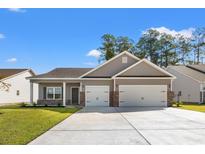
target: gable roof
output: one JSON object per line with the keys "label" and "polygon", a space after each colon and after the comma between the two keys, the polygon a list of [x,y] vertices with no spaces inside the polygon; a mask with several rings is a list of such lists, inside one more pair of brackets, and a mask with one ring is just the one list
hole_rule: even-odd
{"label": "gable roof", "polygon": [[125,52],[122,52],[119,54],[115,56],[109,60],[105,62],[97,67],[89,71],[84,74],[81,75],[80,78],[84,77],[93,72],[99,69],[105,65],[109,64],[110,62],[116,59],[122,55],[125,54],[133,58],[134,60],[135,58],[138,62],[140,59],[139,58],[127,51],[123,51]]}
{"label": "gable roof", "polygon": [[34,76],[30,77],[31,78],[77,78],[81,76],[83,74],[91,70],[93,68],[56,68],[50,71],[50,72]]}
{"label": "gable roof", "polygon": [[199,71],[195,70],[185,66],[168,66],[168,69],[176,70],[175,71],[191,78],[199,82],[204,82],[205,80],[205,73],[203,73]]}
{"label": "gable roof", "polygon": [[[144,63],[148,64],[148,65],[164,74],[165,75],[161,77],[170,77],[174,79],[176,78],[176,77],[163,69],[147,60],[148,59],[143,59],[141,60],[136,63],[132,65],[126,69],[114,75],[112,78],[115,78],[130,70],[136,66],[144,62]],[[152,74],[149,76],[152,77]],[[159,77],[158,75],[157,77]]]}
{"label": "gable roof", "polygon": [[[0,69],[0,80],[4,79],[9,77],[20,73],[26,71],[31,70],[29,69]],[[32,73],[34,74],[33,71]]]}

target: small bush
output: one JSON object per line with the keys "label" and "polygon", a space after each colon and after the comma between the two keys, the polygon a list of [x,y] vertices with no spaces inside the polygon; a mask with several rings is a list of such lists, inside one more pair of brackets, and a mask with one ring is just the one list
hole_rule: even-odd
{"label": "small bush", "polygon": [[61,105],[61,103],[58,103],[58,107],[62,106]]}
{"label": "small bush", "polygon": [[36,107],[36,103],[33,103],[33,106]]}
{"label": "small bush", "polygon": [[176,106],[179,107],[184,104],[183,103],[182,101],[178,101],[180,102],[176,102]]}
{"label": "small bush", "polygon": [[20,107],[26,107],[28,105],[25,103],[20,103]]}
{"label": "small bush", "polygon": [[172,101],[171,104],[172,108],[175,104],[176,106],[176,101]]}
{"label": "small bush", "polygon": [[48,107],[48,104],[45,104],[45,107]]}
{"label": "small bush", "polygon": [[172,103],[172,107],[173,106],[179,107],[184,104],[183,103],[182,101],[176,102],[178,101],[173,101]]}

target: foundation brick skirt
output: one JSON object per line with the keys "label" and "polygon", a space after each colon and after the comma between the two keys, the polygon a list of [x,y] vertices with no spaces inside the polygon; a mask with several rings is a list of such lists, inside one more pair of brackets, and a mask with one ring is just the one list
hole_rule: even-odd
{"label": "foundation brick skirt", "polygon": [[44,105],[53,106],[62,106],[63,104],[63,100],[38,100],[37,103],[37,105],[44,106]]}

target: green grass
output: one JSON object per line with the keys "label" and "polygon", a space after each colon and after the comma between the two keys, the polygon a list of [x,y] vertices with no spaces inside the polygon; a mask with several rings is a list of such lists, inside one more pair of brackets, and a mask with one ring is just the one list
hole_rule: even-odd
{"label": "green grass", "polygon": [[4,106],[0,107],[0,144],[6,145],[7,144],[26,144],[28,143],[60,122],[78,110],[78,108],[74,108],[52,107],[21,107],[17,105],[13,105],[11,106]]}
{"label": "green grass", "polygon": [[180,107],[176,107],[176,105],[172,106],[180,109],[182,109],[191,110],[201,112],[205,112],[205,104],[184,104],[180,105]]}

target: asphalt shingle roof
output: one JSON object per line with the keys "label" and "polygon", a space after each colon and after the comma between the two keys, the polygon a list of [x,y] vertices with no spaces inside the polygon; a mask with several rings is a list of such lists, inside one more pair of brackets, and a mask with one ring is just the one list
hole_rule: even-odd
{"label": "asphalt shingle roof", "polygon": [[34,76],[31,77],[33,78],[75,78],[79,77],[92,69],[93,68],[57,68],[55,69],[50,71],[50,72]]}
{"label": "asphalt shingle roof", "polygon": [[8,77],[19,73],[25,71],[29,69],[0,69],[0,79],[3,79]]}
{"label": "asphalt shingle roof", "polygon": [[205,73],[205,64],[199,64],[197,65],[188,65],[187,67],[200,71],[204,73]]}
{"label": "asphalt shingle roof", "polygon": [[199,71],[193,69],[186,66],[169,66],[169,68],[170,68],[185,75],[189,76],[199,81],[203,81],[201,82],[205,81],[205,73],[203,73]]}

